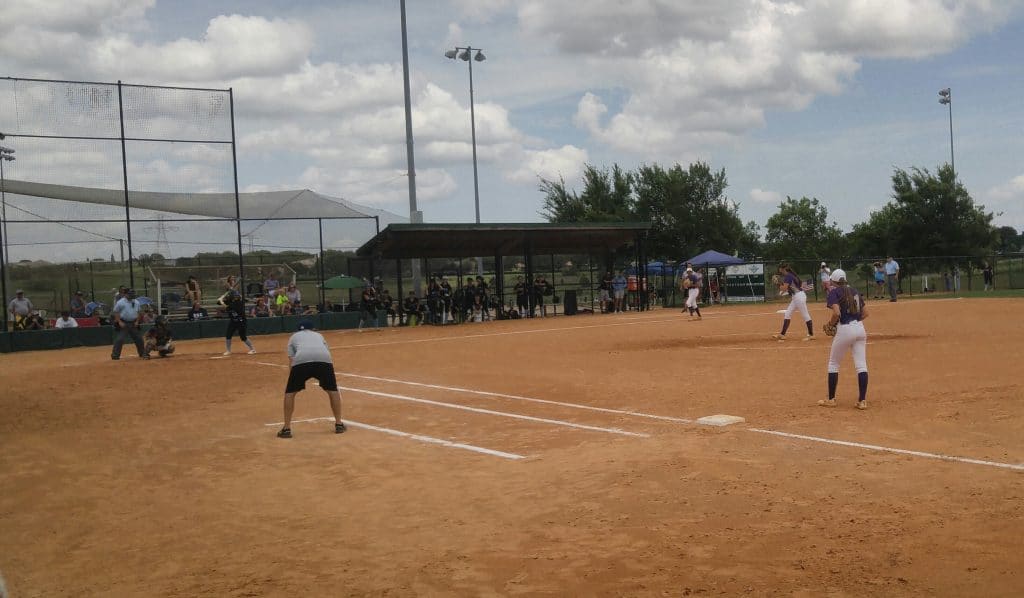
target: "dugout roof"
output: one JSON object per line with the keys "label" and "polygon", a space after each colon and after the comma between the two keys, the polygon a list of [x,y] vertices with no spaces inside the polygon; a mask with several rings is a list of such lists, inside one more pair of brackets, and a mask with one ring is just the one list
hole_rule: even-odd
{"label": "dugout roof", "polygon": [[391,224],[357,250],[358,256],[390,259],[439,258],[456,258],[484,256],[568,253],[580,253],[588,251],[613,251],[637,241],[638,237],[651,228],[651,222],[627,223],[576,223],[560,224],[538,223],[505,223],[469,224],[465,223]]}

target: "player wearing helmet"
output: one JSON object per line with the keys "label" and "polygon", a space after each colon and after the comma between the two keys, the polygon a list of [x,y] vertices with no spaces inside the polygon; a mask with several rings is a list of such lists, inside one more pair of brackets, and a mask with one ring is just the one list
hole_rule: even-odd
{"label": "player wearing helmet", "polygon": [[144,334],[145,352],[147,356],[153,351],[157,351],[160,357],[166,357],[170,355],[174,352],[175,348],[172,340],[173,334],[169,328],[166,316],[161,315],[156,318],[153,326]]}
{"label": "player wearing helmet", "polygon": [[232,338],[236,331],[240,338],[249,349],[249,355],[257,353],[252,344],[247,337],[247,322],[246,318],[244,300],[237,290],[231,289],[218,299],[218,303],[226,308],[229,321],[226,333],[226,349],[223,355],[227,356],[231,354]]}

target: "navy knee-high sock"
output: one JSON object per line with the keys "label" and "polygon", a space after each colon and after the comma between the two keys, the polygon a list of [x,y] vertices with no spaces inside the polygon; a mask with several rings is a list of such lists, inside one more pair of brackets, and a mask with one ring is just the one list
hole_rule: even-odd
{"label": "navy knee-high sock", "polygon": [[838,380],[839,375],[838,372],[828,372],[828,395],[829,399],[834,399],[835,397]]}
{"label": "navy knee-high sock", "polygon": [[784,320],[781,332],[782,335],[785,335],[790,325],[791,320],[787,318],[788,319],[784,319]]}
{"label": "navy knee-high sock", "polygon": [[695,307],[694,310],[695,308],[696,315],[701,316],[699,307]]}
{"label": "navy knee-high sock", "polygon": [[863,401],[866,399],[866,395],[868,384],[868,372],[858,372],[859,401]]}
{"label": "navy knee-high sock", "polygon": [[805,324],[806,324],[809,336],[813,336],[814,332],[813,331],[813,323],[811,320],[807,320]]}

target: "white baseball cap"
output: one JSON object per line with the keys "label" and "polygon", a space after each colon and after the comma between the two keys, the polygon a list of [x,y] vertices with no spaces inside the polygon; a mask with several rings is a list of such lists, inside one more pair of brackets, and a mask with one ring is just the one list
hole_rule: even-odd
{"label": "white baseball cap", "polygon": [[846,274],[844,270],[840,269],[835,269],[831,274],[829,279],[833,282],[838,282],[842,280],[846,280]]}
{"label": "white baseball cap", "polygon": [[827,265],[826,262],[822,261],[824,262],[821,262],[821,266],[825,266]]}

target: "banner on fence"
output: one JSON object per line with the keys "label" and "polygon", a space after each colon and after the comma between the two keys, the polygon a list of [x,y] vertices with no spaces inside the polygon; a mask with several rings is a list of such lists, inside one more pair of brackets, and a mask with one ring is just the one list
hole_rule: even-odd
{"label": "banner on fence", "polygon": [[764,265],[759,263],[727,266],[725,270],[725,285],[728,301],[745,302],[752,302],[765,301],[765,288]]}

